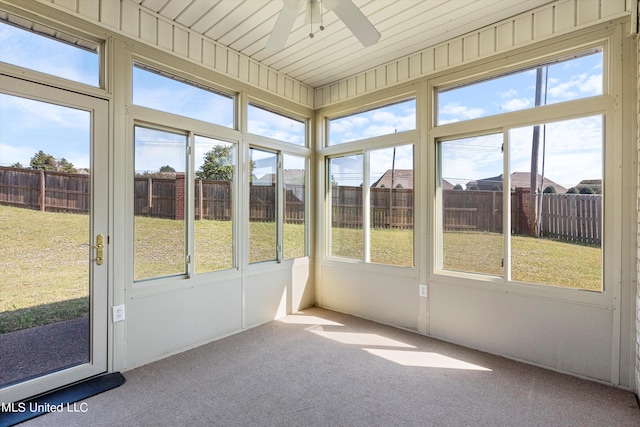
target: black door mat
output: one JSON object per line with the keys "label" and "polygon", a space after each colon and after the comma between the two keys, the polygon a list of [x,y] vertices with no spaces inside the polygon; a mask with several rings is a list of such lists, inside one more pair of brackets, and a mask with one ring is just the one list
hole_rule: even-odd
{"label": "black door mat", "polygon": [[119,372],[105,374],[85,380],[31,399],[11,404],[2,403],[2,407],[0,413],[0,427],[7,427],[12,426],[52,411],[66,411],[79,412],[83,410],[83,405],[77,403],[79,401],[117,387],[125,383],[125,377]]}

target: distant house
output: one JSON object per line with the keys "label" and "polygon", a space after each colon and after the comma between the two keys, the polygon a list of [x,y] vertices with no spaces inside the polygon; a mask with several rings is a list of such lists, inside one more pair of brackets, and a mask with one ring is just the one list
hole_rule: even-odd
{"label": "distant house", "polygon": [[[482,179],[475,181],[470,181],[467,185],[467,189],[472,189],[486,191],[501,191],[503,188],[503,176],[502,174],[498,176]],[[530,173],[526,172],[513,172],[510,178],[511,186],[511,190],[515,190],[517,188],[530,188]],[[549,186],[554,187],[557,193],[566,193],[567,189],[564,187],[547,178],[544,178],[542,188],[543,190]],[[542,176],[538,173],[538,182],[542,181]]]}
{"label": "distant house", "polygon": [[394,188],[413,189],[414,184],[413,177],[413,169],[393,169],[395,170],[388,169],[377,181],[371,185],[371,188]]}

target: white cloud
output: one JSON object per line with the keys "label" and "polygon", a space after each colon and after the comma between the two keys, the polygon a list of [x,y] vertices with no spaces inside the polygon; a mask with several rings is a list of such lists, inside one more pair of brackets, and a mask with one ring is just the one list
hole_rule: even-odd
{"label": "white cloud", "polygon": [[500,107],[502,110],[511,111],[521,110],[527,108],[531,107],[531,100],[527,98],[514,98],[502,104]]}
{"label": "white cloud", "polygon": [[471,119],[480,117],[484,114],[484,109],[480,108],[475,108],[464,106],[454,102],[444,105],[440,110],[440,114],[447,114],[451,115],[458,116],[463,119]]}
{"label": "white cloud", "polygon": [[518,92],[514,89],[510,89],[506,91],[499,93],[499,96],[502,98],[512,98],[516,96]]}

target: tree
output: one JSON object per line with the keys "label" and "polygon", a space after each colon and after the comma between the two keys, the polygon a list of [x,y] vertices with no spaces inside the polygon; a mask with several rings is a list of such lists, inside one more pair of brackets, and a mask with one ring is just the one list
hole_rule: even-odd
{"label": "tree", "polygon": [[595,192],[592,187],[588,186],[584,186],[579,189],[579,194],[595,194]]}
{"label": "tree", "polygon": [[30,165],[31,169],[44,170],[56,170],[56,159],[51,155],[45,153],[41,150],[33,156],[30,161]]}
{"label": "tree", "polygon": [[556,194],[557,192],[556,188],[552,186],[548,186],[544,189],[543,193],[552,194]]}
{"label": "tree", "polygon": [[17,162],[13,164],[9,167],[16,168],[24,168],[24,166],[19,162]]}
{"label": "tree", "polygon": [[62,158],[56,162],[56,170],[63,172],[72,173],[76,173],[77,171],[73,164],[65,159],[66,158]]}
{"label": "tree", "polygon": [[232,146],[216,145],[204,155],[204,162],[196,173],[199,179],[204,179],[228,181],[233,180],[234,154]]}
{"label": "tree", "polygon": [[456,184],[453,189],[458,191],[463,190],[463,188],[461,184]]}
{"label": "tree", "polygon": [[164,173],[174,173],[176,172],[174,168],[168,165],[160,167],[159,172]]}
{"label": "tree", "polygon": [[571,187],[571,188],[567,190],[566,194],[578,194],[579,192],[579,190],[575,187]]}

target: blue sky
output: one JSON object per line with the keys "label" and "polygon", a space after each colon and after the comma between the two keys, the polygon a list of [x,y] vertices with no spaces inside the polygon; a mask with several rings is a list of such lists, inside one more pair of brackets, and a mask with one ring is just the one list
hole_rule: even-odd
{"label": "blue sky", "polygon": [[[37,151],[42,150],[59,158],[64,157],[78,168],[89,166],[89,134],[88,113],[2,94],[0,98],[0,165],[7,166],[19,162],[26,166]],[[92,85],[98,85],[98,54],[26,32],[6,24],[0,24],[0,60]],[[546,176],[567,188],[582,180],[602,178],[602,118],[592,117],[547,126]],[[440,92],[438,96],[439,111],[438,123],[443,124],[530,108],[534,105],[535,71],[525,71],[477,84]],[[232,98],[134,68],[134,103],[207,121],[226,127],[234,127]],[[415,100],[410,100],[381,108],[333,120],[330,124],[330,142],[336,144],[416,128]],[[550,65],[545,80],[547,88],[543,103],[550,104],[602,94],[602,53],[598,53]],[[185,136],[169,134],[168,140],[154,139],[148,132],[136,148],[136,169],[152,171],[170,163],[177,170],[184,169],[182,144]],[[250,132],[300,145],[304,144],[304,123],[250,105],[248,127]],[[474,150],[472,142],[466,150],[449,152],[447,171],[453,180],[472,180],[494,176],[502,171],[501,164],[495,164],[494,153],[485,158],[482,150]],[[512,146],[511,171],[526,171],[530,156],[531,128],[511,131]],[[371,157],[372,181],[391,168],[392,151],[382,150]],[[397,151],[395,168],[410,170],[413,156]]]}

